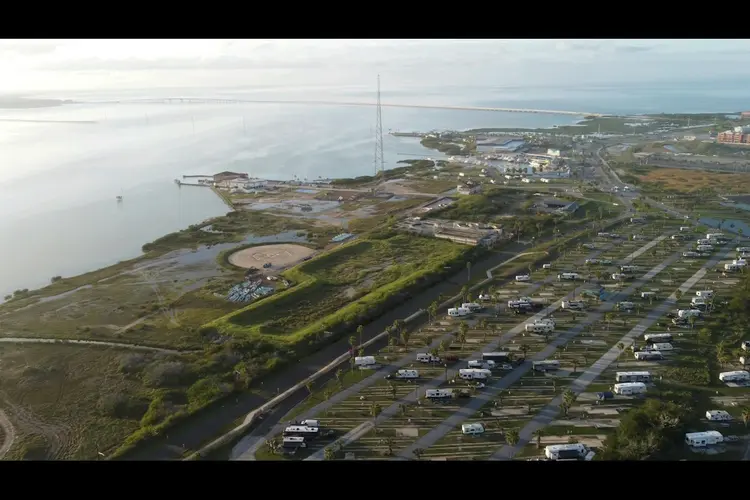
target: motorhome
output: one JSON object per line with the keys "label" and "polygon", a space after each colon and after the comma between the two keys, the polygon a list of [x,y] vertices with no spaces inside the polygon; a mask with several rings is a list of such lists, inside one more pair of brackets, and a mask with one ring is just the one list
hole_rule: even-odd
{"label": "motorhome", "polygon": [[615,378],[616,382],[621,383],[636,382],[647,383],[651,381],[651,376],[650,372],[646,371],[641,371],[639,372],[617,372]]}
{"label": "motorhome", "polygon": [[654,343],[650,346],[650,350],[653,351],[670,351],[674,350],[673,344],[669,343],[659,342],[661,343]]}
{"label": "motorhome", "polygon": [[643,339],[648,343],[670,342],[673,340],[672,335],[667,333],[663,333],[659,334],[646,334]]}
{"label": "motorhome", "polygon": [[284,436],[282,442],[282,448],[287,449],[291,449],[306,448],[307,444],[304,436]]}
{"label": "motorhome", "polygon": [[491,376],[491,371],[486,369],[475,369],[470,368],[466,369],[459,369],[459,378],[466,380],[485,380]]}
{"label": "motorhome", "polygon": [[463,303],[460,307],[466,309],[469,311],[473,313],[473,312],[477,312],[481,311],[483,307],[480,304],[476,303]]}
{"label": "motorhome", "polygon": [[697,245],[711,245],[711,241],[713,240],[705,239],[698,239],[697,241]]}
{"label": "motorhome", "polygon": [[634,356],[636,360],[641,361],[649,361],[660,360],[664,359],[663,354],[659,351],[641,351],[635,352]]}
{"label": "motorhome", "polygon": [[683,226],[679,228],[679,231],[683,232],[688,231],[692,228],[685,226]]}
{"label": "motorhome", "polygon": [[696,249],[697,251],[702,252],[708,252],[712,251],[714,247],[711,245],[698,245]]}
{"label": "motorhome", "polygon": [[654,298],[656,297],[656,293],[652,291],[643,291],[645,292],[641,292],[641,298],[647,299]]}
{"label": "motorhome", "polygon": [[416,355],[416,359],[418,362],[425,363],[438,363],[441,361],[440,357],[434,355],[429,353],[419,353]]}
{"label": "motorhome", "polygon": [[545,455],[547,459],[555,461],[568,460],[582,460],[591,461],[596,454],[584,445],[579,443],[574,444],[570,444],[550,445],[545,447]]}
{"label": "motorhome", "polygon": [[397,371],[395,375],[395,379],[412,380],[419,378],[419,371],[415,370],[402,369]]}
{"label": "motorhome", "polygon": [[725,382],[744,382],[750,380],[750,372],[742,370],[738,371],[733,371],[720,373],[719,376],[720,381]]}
{"label": "motorhome", "polygon": [[701,254],[697,252],[690,251],[686,251],[681,255],[686,258],[694,258],[701,257]]}
{"label": "motorhome", "polygon": [[491,352],[487,353],[482,353],[482,361],[492,361],[496,363],[506,363],[510,362],[510,352]]}
{"label": "motorhome", "polygon": [[723,435],[717,431],[711,431],[689,433],[685,434],[685,443],[692,447],[704,447],[719,444],[724,441]]}
{"label": "motorhome", "polygon": [[715,239],[726,238],[724,234],[722,233],[707,233],[706,235],[706,239]]}
{"label": "motorhome", "polygon": [[727,412],[723,410],[710,410],[706,412],[706,419],[710,421],[720,421],[727,422],[733,420],[732,416]]}
{"label": "motorhome", "polygon": [[636,305],[632,302],[626,301],[622,301],[624,302],[619,302],[617,305],[619,310],[622,311],[630,311],[634,309]]}
{"label": "motorhome", "polygon": [[465,435],[479,435],[484,433],[485,431],[483,424],[479,423],[467,423],[462,425],[462,433]]}
{"label": "motorhome", "polygon": [[680,318],[686,319],[690,317],[694,317],[699,318],[702,316],[702,312],[696,309],[686,309],[682,310],[678,310],[676,315]]}
{"label": "motorhome", "polygon": [[613,393],[621,395],[629,395],[642,394],[647,392],[647,387],[644,383],[640,382],[630,382],[628,383],[618,383],[613,386]]}
{"label": "motorhome", "polygon": [[469,315],[471,311],[467,309],[462,307],[457,307],[459,308],[449,308],[448,311],[448,316],[451,317],[464,317]]}
{"label": "motorhome", "polygon": [[701,305],[705,305],[706,303],[706,299],[702,297],[693,297],[691,300],[691,304],[694,306]]}
{"label": "motorhome", "polygon": [[319,428],[320,424],[319,420],[313,419],[306,419],[301,421],[298,425],[310,427],[315,428]]}
{"label": "motorhome", "polygon": [[624,265],[620,266],[620,271],[624,273],[630,273],[638,271],[638,267],[633,265]]}
{"label": "motorhome", "polygon": [[515,281],[520,282],[529,282],[531,279],[529,275],[518,275],[516,276],[515,277]]}
{"label": "motorhome", "polygon": [[448,399],[453,397],[453,389],[429,389],[425,391],[425,397],[429,399]]}
{"label": "motorhome", "polygon": [[319,427],[313,427],[298,425],[292,425],[294,426],[289,426],[284,429],[283,434],[284,437],[291,436],[300,436],[309,438],[313,438],[319,435],[320,431]]}
{"label": "motorhome", "polygon": [[585,308],[585,303],[582,301],[563,301],[562,304],[562,308],[564,309],[577,310],[581,310]]}
{"label": "motorhome", "polygon": [[548,263],[546,263],[542,265],[542,268],[545,269],[550,269],[552,268],[552,264]]}
{"label": "motorhome", "polygon": [[362,367],[369,367],[373,366],[377,364],[377,362],[374,356],[358,356],[354,358],[354,362],[355,366]]}
{"label": "motorhome", "polygon": [[544,360],[542,361],[536,361],[532,363],[532,370],[537,371],[545,372],[546,371],[553,371],[559,369],[560,365],[560,360]]}
{"label": "motorhome", "polygon": [[467,365],[469,369],[487,369],[491,370],[497,367],[497,363],[491,360],[470,360]]}
{"label": "motorhome", "polygon": [[750,252],[750,247],[737,247],[736,250],[737,252],[742,253],[746,253]]}
{"label": "motorhome", "polygon": [[554,331],[554,326],[549,323],[541,323],[537,322],[537,323],[526,324],[524,328],[526,332],[539,333],[550,333]]}
{"label": "motorhome", "polygon": [[708,300],[712,299],[714,295],[714,291],[712,290],[700,290],[695,292],[696,297],[700,297]]}
{"label": "motorhome", "polygon": [[568,273],[562,273],[558,275],[558,280],[577,280],[579,279],[579,275],[580,274],[576,273],[566,272]]}

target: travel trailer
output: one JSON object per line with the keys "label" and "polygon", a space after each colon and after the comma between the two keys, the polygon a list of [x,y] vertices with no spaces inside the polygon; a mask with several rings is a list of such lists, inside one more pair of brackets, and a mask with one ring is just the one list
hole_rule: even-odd
{"label": "travel trailer", "polygon": [[579,278],[579,274],[577,273],[565,272],[567,273],[562,273],[558,275],[558,280],[578,280]]}
{"label": "travel trailer", "polygon": [[411,370],[403,369],[397,371],[395,375],[395,379],[412,380],[419,378],[419,372],[416,370]]}
{"label": "travel trailer", "polygon": [[320,423],[318,420],[314,419],[305,419],[307,420],[302,420],[299,424],[299,425],[304,426],[315,428],[319,428],[320,427]]}
{"label": "travel trailer", "polygon": [[633,265],[624,265],[620,266],[620,271],[626,273],[630,273],[638,271],[638,267]]}
{"label": "travel trailer", "polygon": [[685,436],[685,443],[690,446],[695,447],[704,447],[722,443],[724,440],[723,435],[717,431],[707,431],[705,432],[687,433]]}
{"label": "travel trailer", "polygon": [[711,241],[713,240],[705,239],[698,239],[697,241],[697,245],[711,245]]}
{"label": "travel trailer", "polygon": [[707,233],[705,238],[710,240],[713,239],[718,239],[725,238],[725,235],[722,233]]}
{"label": "travel trailer", "polygon": [[663,360],[663,354],[659,351],[653,351],[641,351],[635,352],[634,356],[636,360],[643,361],[648,361]]}
{"label": "travel trailer", "polygon": [[630,311],[634,309],[636,305],[632,302],[626,301],[622,301],[624,302],[619,302],[617,305],[619,310],[622,311]]}
{"label": "travel trailer", "polygon": [[716,421],[727,422],[733,420],[732,416],[727,412],[723,410],[711,410],[706,412],[706,419],[710,421]]}
{"label": "travel trailer", "polygon": [[618,383],[638,382],[647,383],[651,381],[651,376],[650,372],[646,371],[642,371],[638,372],[617,372],[615,378]]}
{"label": "travel trailer", "polygon": [[550,269],[552,268],[552,264],[548,263],[544,263],[546,264],[543,264],[542,268],[545,269]]}
{"label": "travel trailer", "polygon": [[605,238],[610,237],[610,233],[604,232],[600,232],[596,235],[599,237],[601,237]]}
{"label": "travel trailer", "polygon": [[515,281],[520,282],[529,282],[531,279],[529,275],[518,275],[515,277]]}
{"label": "travel trailer", "polygon": [[685,226],[683,226],[679,228],[679,231],[683,232],[688,231],[692,228]]}
{"label": "travel trailer", "polygon": [[709,252],[713,250],[713,246],[711,245],[698,245],[696,248],[697,251],[702,252]]}
{"label": "travel trailer", "polygon": [[448,311],[448,316],[451,317],[464,317],[469,315],[471,310],[461,307],[457,308],[449,308]]}
{"label": "travel trailer", "polygon": [[492,352],[488,353],[482,353],[482,361],[492,361],[496,363],[507,363],[511,361],[509,352]]}
{"label": "travel trailer", "polygon": [[554,325],[549,323],[535,322],[537,323],[525,324],[525,332],[540,333],[550,333],[554,331]]}
{"label": "travel trailer", "polygon": [[491,376],[491,371],[486,369],[474,369],[471,368],[467,369],[459,369],[459,378],[466,380],[485,380]]}
{"label": "travel trailer", "polygon": [[536,361],[532,363],[532,369],[536,371],[546,372],[547,371],[554,371],[560,368],[560,360],[544,360],[542,361]]}
{"label": "travel trailer", "polygon": [[727,272],[735,272],[739,271],[741,266],[739,266],[735,264],[730,263],[726,263],[725,265],[724,263],[724,270]]}
{"label": "travel trailer", "polygon": [[631,395],[642,394],[647,392],[647,387],[644,383],[640,382],[630,382],[624,383],[615,384],[613,388],[613,393],[621,395]]}
{"label": "travel trailer", "polygon": [[429,399],[448,399],[453,397],[453,393],[452,389],[429,389],[425,391],[425,397]]}
{"label": "travel trailer", "polygon": [[641,292],[641,298],[647,299],[648,298],[655,298],[656,296],[656,292],[650,291],[643,291],[645,292]]}
{"label": "travel trailer", "polygon": [[576,311],[577,310],[581,310],[585,308],[585,303],[582,301],[563,301],[562,304],[562,308]]}
{"label": "travel trailer", "polygon": [[646,334],[643,339],[648,343],[672,342],[673,338],[672,335],[667,333],[660,334]]}
{"label": "travel trailer", "polygon": [[714,290],[700,290],[695,292],[696,296],[699,297],[709,300],[713,298],[714,294]]}
{"label": "travel trailer", "polygon": [[649,350],[654,351],[670,351],[674,350],[673,344],[669,343],[665,343],[661,342],[663,343],[653,343],[649,349]]}
{"label": "travel trailer", "polygon": [[737,247],[736,250],[737,252],[742,253],[750,252],[750,247]]}
{"label": "travel trailer", "polygon": [[362,367],[369,367],[373,366],[377,364],[377,362],[374,356],[361,356],[363,357],[357,356],[359,357],[355,357],[354,362],[355,366]]}
{"label": "travel trailer", "polygon": [[738,371],[733,371],[720,373],[719,376],[720,381],[725,382],[743,382],[750,381],[750,373],[747,371],[742,370]]}
{"label": "travel trailer", "polygon": [[690,317],[694,317],[699,318],[702,316],[702,312],[696,309],[688,309],[684,310],[678,310],[677,315],[679,318],[683,318],[686,319]]}
{"label": "travel trailer", "polygon": [[747,351],[750,350],[750,341],[743,341],[741,345],[741,347],[742,349]]}
{"label": "travel trailer", "polygon": [[284,437],[291,436],[300,436],[309,438],[313,438],[319,435],[320,431],[318,427],[313,427],[297,425],[292,425],[294,426],[289,426],[284,429],[283,434]]}
{"label": "travel trailer", "polygon": [[702,297],[694,297],[691,299],[691,303],[693,306],[704,305],[705,307],[706,303],[706,299]]}
{"label": "travel trailer", "polygon": [[307,444],[304,436],[284,436],[282,443],[282,448],[287,449],[291,449],[306,448]]}
{"label": "travel trailer", "polygon": [[432,355],[433,354],[427,353],[419,353],[416,355],[416,359],[418,362],[425,363],[438,363],[441,361],[440,357]]}
{"label": "travel trailer", "polygon": [[469,423],[465,424],[462,424],[462,433],[465,435],[479,435],[485,432],[484,426],[480,423]]}
{"label": "travel trailer", "polygon": [[736,259],[732,261],[732,265],[733,264],[739,267],[746,267],[747,265],[747,261],[744,259]]}
{"label": "travel trailer", "polygon": [[696,258],[701,256],[700,253],[691,251],[685,251],[687,252],[683,252],[683,257],[688,258]]}
{"label": "travel trailer", "polygon": [[468,368],[473,369],[487,369],[491,370],[496,368],[497,364],[491,360],[470,360],[468,363]]}
{"label": "travel trailer", "polygon": [[547,459],[555,461],[568,460],[584,460],[589,461],[593,459],[595,453],[591,451],[584,445],[579,443],[571,444],[550,445],[545,447],[545,455]]}
{"label": "travel trailer", "polygon": [[480,304],[476,303],[463,303],[460,307],[467,310],[470,312],[477,312],[481,311],[483,307]]}

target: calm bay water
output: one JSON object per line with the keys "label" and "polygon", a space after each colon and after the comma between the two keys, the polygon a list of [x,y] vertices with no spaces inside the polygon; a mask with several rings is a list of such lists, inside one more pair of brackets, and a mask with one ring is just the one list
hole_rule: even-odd
{"label": "calm bay water", "polygon": [[[4,237],[0,252],[0,295],[19,288],[35,288],[46,284],[53,275],[72,276],[139,255],[142,243],[227,211],[227,207],[207,188],[179,188],[171,181],[185,174],[211,174],[222,170],[243,171],[259,177],[287,179],[294,177],[349,177],[373,173],[375,107],[263,104],[112,104],[100,103],[25,110],[14,109],[0,110],[0,144],[0,233]],[[623,113],[734,110],[750,108],[750,100],[731,84],[724,93],[685,84],[678,90],[669,86],[570,88],[535,87],[477,88],[432,86],[422,90],[405,85],[383,91],[383,102],[421,104],[539,108]],[[575,122],[575,117],[547,115],[422,109],[383,108],[383,130],[419,131],[487,127],[547,127]],[[49,95],[45,96],[90,101],[168,96],[229,97],[252,99],[374,101],[371,89],[341,86],[322,88],[167,89]],[[384,136],[387,169],[397,165],[398,160],[435,154],[421,147],[417,140]],[[45,120],[95,122],[91,123],[41,123]],[[124,201],[119,205],[114,198],[122,193]],[[35,123],[6,120],[40,120]]]}

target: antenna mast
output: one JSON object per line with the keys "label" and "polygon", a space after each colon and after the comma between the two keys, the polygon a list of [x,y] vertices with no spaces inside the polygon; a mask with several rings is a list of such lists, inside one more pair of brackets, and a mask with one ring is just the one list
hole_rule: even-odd
{"label": "antenna mast", "polygon": [[383,140],[382,123],[381,92],[380,91],[380,75],[377,76],[377,104],[376,127],[375,133],[376,135],[374,159],[374,169],[376,176],[379,171],[383,172],[384,168]]}

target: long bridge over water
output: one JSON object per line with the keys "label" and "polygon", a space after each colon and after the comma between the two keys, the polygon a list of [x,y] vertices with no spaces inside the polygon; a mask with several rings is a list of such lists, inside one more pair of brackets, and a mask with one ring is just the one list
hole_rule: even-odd
{"label": "long bridge over water", "polygon": [[[314,100],[255,100],[211,98],[158,98],[105,101],[87,101],[87,103],[110,104],[114,103],[131,104],[260,104],[320,105],[335,106],[378,106],[373,102],[318,101]],[[381,103],[382,107],[410,108],[423,109],[435,109],[465,111],[503,112],[516,113],[527,113],[561,115],[601,117],[605,114],[582,111],[573,111],[515,108],[435,105]]]}

